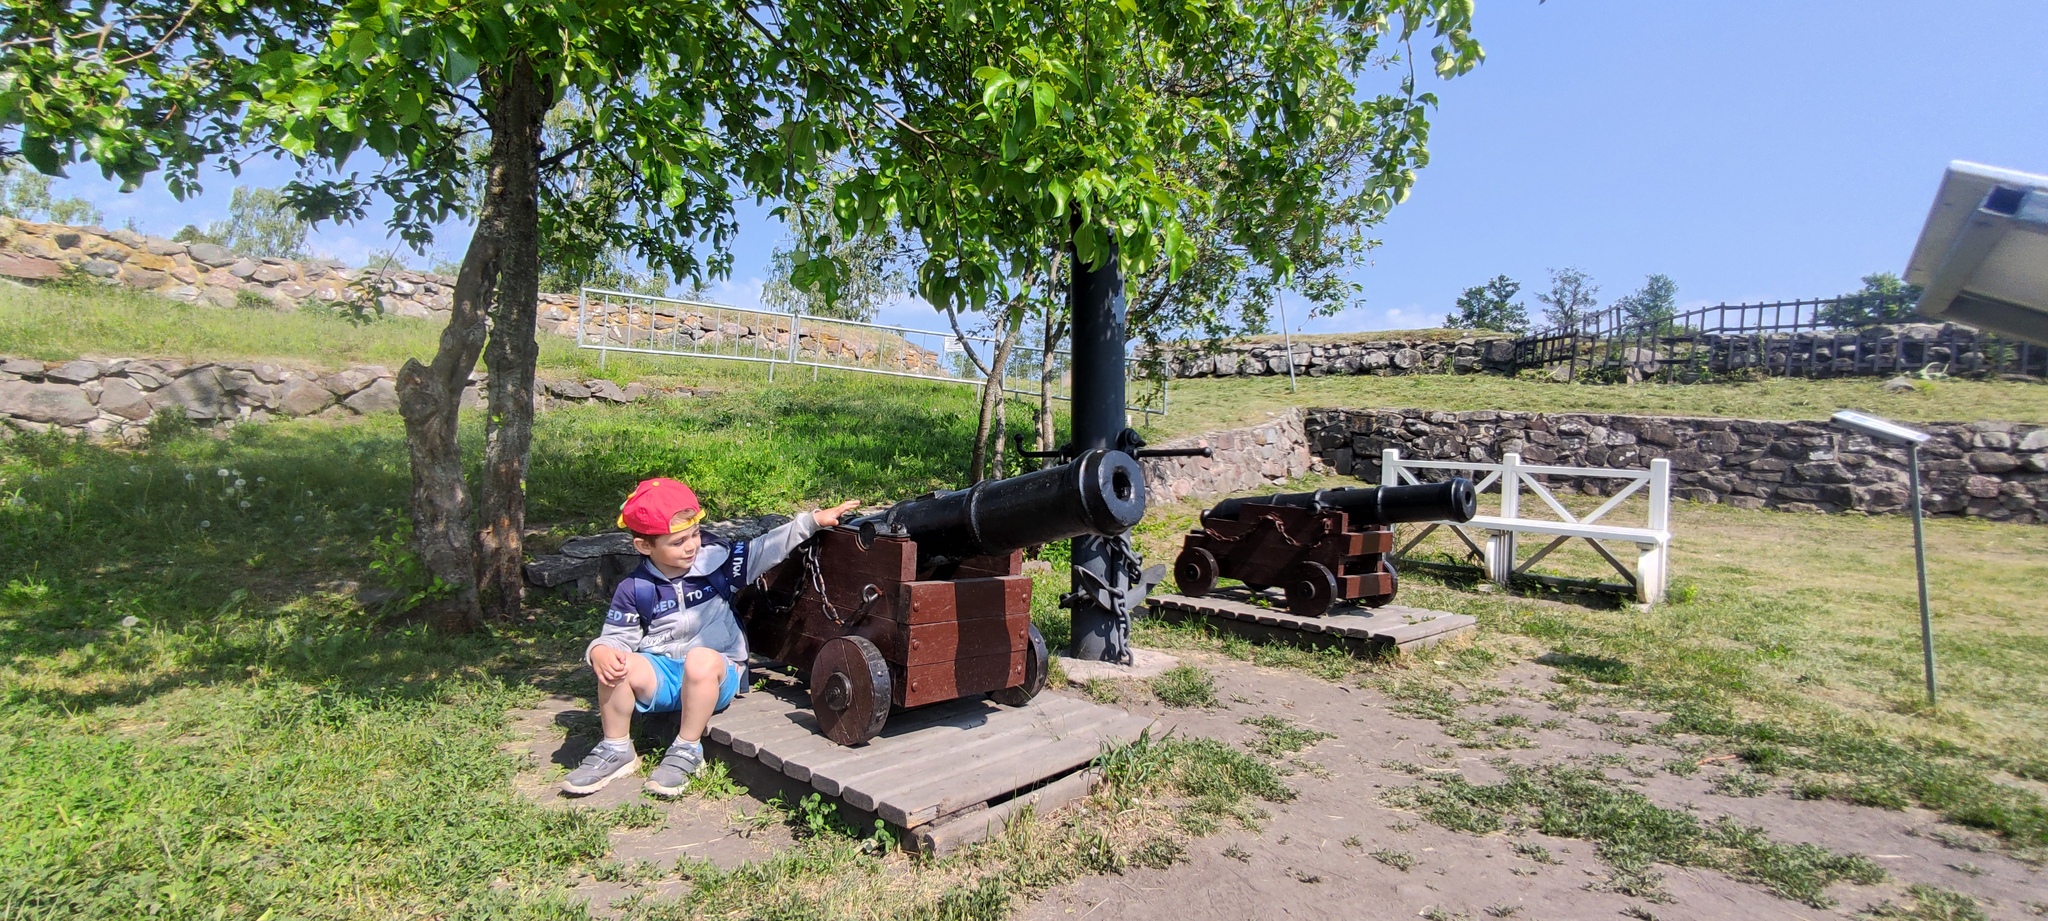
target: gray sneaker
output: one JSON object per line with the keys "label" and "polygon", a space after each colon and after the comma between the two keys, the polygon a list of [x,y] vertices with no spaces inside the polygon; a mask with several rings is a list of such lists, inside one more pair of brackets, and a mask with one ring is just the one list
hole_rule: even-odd
{"label": "gray sneaker", "polygon": [[597,792],[613,780],[637,772],[639,768],[639,757],[632,748],[616,749],[600,743],[564,781],[561,788],[565,794],[580,796]]}
{"label": "gray sneaker", "polygon": [[701,745],[687,746],[680,742],[670,745],[659,764],[650,774],[645,786],[646,790],[659,796],[677,796],[684,792],[688,785],[691,777],[702,764],[703,752]]}

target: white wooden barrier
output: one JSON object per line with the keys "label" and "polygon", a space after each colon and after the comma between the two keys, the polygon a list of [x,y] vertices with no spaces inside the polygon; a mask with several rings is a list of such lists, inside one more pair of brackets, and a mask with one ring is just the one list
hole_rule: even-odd
{"label": "white wooden barrier", "polygon": [[[1489,579],[1504,586],[1515,576],[1525,573],[1550,552],[1574,538],[1583,539],[1634,588],[1638,601],[1651,604],[1664,598],[1669,578],[1669,461],[1654,458],[1648,470],[1531,465],[1523,463],[1517,453],[1507,453],[1500,464],[1402,459],[1397,449],[1383,450],[1381,485],[1418,484],[1414,470],[1460,471],[1475,476],[1475,492],[1483,493],[1493,487],[1500,495],[1501,508],[1498,516],[1475,516],[1469,523],[1432,522],[1396,552],[1403,555],[1437,528],[1445,526],[1480,557]],[[1572,514],[1545,486],[1532,478],[1538,475],[1620,479],[1631,481],[1583,519]],[[1601,518],[1647,486],[1648,519],[1642,528],[1602,523]],[[1517,565],[1517,535],[1523,533],[1542,534],[1553,538],[1541,549]],[[1639,551],[1634,572],[1602,544],[1602,540],[1634,543]],[[1523,517],[1523,493],[1525,489],[1557,515],[1557,519]],[[1483,547],[1465,528],[1486,532]]]}

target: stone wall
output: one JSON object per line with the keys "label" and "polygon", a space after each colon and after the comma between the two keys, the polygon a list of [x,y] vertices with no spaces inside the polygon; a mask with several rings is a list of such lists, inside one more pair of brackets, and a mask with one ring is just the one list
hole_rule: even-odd
{"label": "stone wall", "polygon": [[[1906,511],[1909,498],[1905,451],[1819,422],[1779,422],[1583,413],[1435,412],[1423,410],[1319,410],[1307,413],[1304,430],[1318,456],[1336,472],[1378,482],[1380,451],[1396,447],[1404,457],[1489,462],[1516,451],[1529,463],[1642,469],[1653,457],[1671,460],[1674,497],[1746,507],[1800,511],[1896,513]],[[1921,425],[1934,436],[1921,450],[1926,509],[1929,513],[2048,524],[2048,427],[1998,422]],[[1552,479],[1570,490],[1599,490],[1609,481]]]}
{"label": "stone wall", "polygon": [[[0,219],[0,277],[38,283],[77,274],[183,301],[226,307],[266,304],[280,309],[374,300],[386,315],[443,322],[452,308],[453,278],[407,270],[351,269],[336,261],[241,257],[215,244],[187,244],[128,231]],[[665,305],[653,310],[596,303],[587,333],[595,341],[643,344],[654,338],[673,348],[717,348],[732,354],[787,353],[789,328],[741,313]],[[861,363],[917,373],[940,373],[942,357],[888,333],[807,321],[799,336],[799,353],[814,360]],[[571,338],[577,336],[577,294],[542,294],[538,298],[538,330]]]}
{"label": "stone wall", "polygon": [[1214,447],[1215,457],[1146,458],[1140,461],[1153,502],[1212,499],[1237,492],[1275,486],[1307,474],[1315,463],[1305,436],[1302,414],[1291,410],[1267,422],[1247,427],[1183,438],[1151,446],[1161,448]]}
{"label": "stone wall", "polygon": [[[1356,374],[1385,375],[1436,373],[1513,372],[1514,340],[1508,337],[1470,337],[1453,340],[1391,339],[1361,335],[1357,340],[1341,342],[1297,342],[1292,345],[1295,374],[1305,376]],[[1258,341],[1231,342],[1216,353],[1177,352],[1169,354],[1165,366],[1172,377],[1180,378],[1287,375],[1288,349],[1282,342]]]}
{"label": "stone wall", "polygon": [[[175,412],[204,427],[263,421],[273,417],[350,416],[397,409],[394,374],[383,366],[361,366],[333,372],[288,367],[264,362],[186,362],[164,359],[84,359],[62,362],[0,357],[0,438],[17,430],[39,432],[55,429],[101,439],[138,440],[158,412]],[[592,401],[626,403],[650,394],[687,395],[689,391],[653,391],[637,383],[622,388],[609,380],[538,382],[536,400],[539,407]],[[465,406],[482,408],[478,388],[486,378],[477,372],[464,393]]]}
{"label": "stone wall", "polygon": [[[587,342],[604,342],[623,347],[714,350],[721,353],[763,357],[788,355],[791,324],[784,318],[778,319],[738,311],[665,303],[615,304],[599,302],[588,305],[583,333]],[[940,355],[888,333],[805,318],[798,325],[798,353],[801,358],[838,363],[853,363],[895,371],[930,375],[945,373]],[[572,297],[566,306],[542,307],[541,327],[572,338],[577,335],[576,304]]]}

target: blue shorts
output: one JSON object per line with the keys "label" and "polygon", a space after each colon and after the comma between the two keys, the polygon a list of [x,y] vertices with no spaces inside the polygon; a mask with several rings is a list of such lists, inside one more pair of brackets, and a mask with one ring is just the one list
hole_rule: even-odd
{"label": "blue shorts", "polygon": [[[684,671],[683,661],[647,653],[635,653],[648,661],[653,668],[658,683],[652,700],[636,700],[636,709],[640,712],[674,712],[680,710]],[[726,671],[719,685],[719,691],[714,712],[722,712],[738,693],[742,679],[742,669],[737,665],[726,659]]]}

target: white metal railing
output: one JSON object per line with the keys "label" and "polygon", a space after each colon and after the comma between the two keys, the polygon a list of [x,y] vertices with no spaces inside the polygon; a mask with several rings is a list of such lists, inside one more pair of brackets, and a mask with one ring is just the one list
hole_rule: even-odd
{"label": "white metal railing", "polygon": [[[970,350],[983,368],[992,364],[998,342],[991,337],[766,310],[596,288],[582,288],[579,293],[576,323],[576,346],[600,352],[600,366],[609,352],[732,360],[766,363],[771,381],[778,365],[812,368],[813,380],[824,369],[981,386],[985,378],[965,356]],[[1041,366],[1043,349],[1019,342],[1012,345],[1009,367],[1028,369],[1031,376],[1005,374],[1004,391],[1019,396],[1038,396],[1036,373]],[[1166,382],[1160,381],[1156,392],[1141,391],[1129,412],[1164,415],[1168,408]],[[1069,400],[1066,373],[1054,377],[1050,396],[1057,400]],[[1067,350],[1054,349],[1056,370],[1071,366]]]}
{"label": "white metal railing", "polygon": [[[1476,475],[1475,491],[1484,495],[1490,488],[1499,495],[1500,514],[1476,516],[1469,522],[1432,521],[1396,552],[1401,556],[1438,528],[1446,528],[1480,558],[1488,578],[1505,587],[1514,577],[1525,575],[1543,558],[1573,538],[1582,539],[1621,575],[1640,602],[1653,603],[1662,599],[1668,586],[1670,530],[1669,513],[1670,461],[1653,458],[1648,469],[1589,468],[1524,464],[1518,453],[1507,453],[1500,464],[1402,459],[1397,448],[1382,452],[1381,485],[1418,484],[1417,470],[1447,470]],[[1596,509],[1582,517],[1574,514],[1536,477],[1545,475],[1629,481]],[[1646,522],[1640,527],[1606,523],[1602,519],[1638,492],[1647,494]],[[1541,534],[1551,538],[1543,548],[1517,564],[1517,535],[1523,533]],[[1638,553],[1633,572],[1602,541],[1635,543]],[[1556,517],[1524,517],[1523,491],[1542,501],[1535,513],[1552,512]],[[1483,545],[1465,529],[1485,532]]]}

